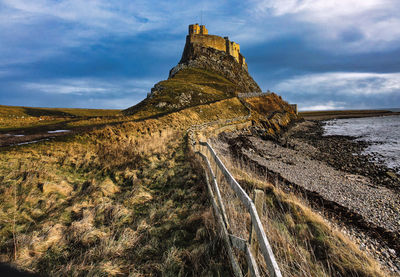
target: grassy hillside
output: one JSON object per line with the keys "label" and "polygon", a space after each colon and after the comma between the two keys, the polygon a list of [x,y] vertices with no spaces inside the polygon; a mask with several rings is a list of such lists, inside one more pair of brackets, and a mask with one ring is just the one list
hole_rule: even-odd
{"label": "grassy hillside", "polygon": [[178,110],[187,107],[213,102],[235,96],[239,92],[237,86],[225,78],[215,73],[203,69],[191,68],[187,68],[180,71],[171,78],[156,84],[152,91],[152,95],[144,100],[140,103],[124,111],[124,114],[130,115],[134,114],[141,117],[147,117]]}
{"label": "grassy hillside", "polygon": [[245,115],[249,112],[236,98],[211,104],[195,107],[153,119],[110,126],[68,139],[24,146],[0,152],[0,196],[5,201],[0,201],[0,261],[12,263],[21,268],[52,275],[86,275],[105,276],[125,274],[136,276],[177,276],[181,274],[192,276],[210,275],[219,276],[230,275],[221,244],[216,233],[212,214],[206,196],[199,168],[187,147],[185,134],[188,126],[202,122]]}
{"label": "grassy hillside", "polygon": [[[208,198],[202,168],[189,145],[187,131],[191,126],[218,120],[221,127],[225,119],[244,118],[243,126],[254,134],[276,138],[296,117],[289,105],[276,94],[240,100],[234,96],[239,92],[237,85],[219,75],[205,69],[185,68],[171,78],[156,85],[147,99],[123,112],[113,110],[55,109],[0,106],[1,137],[13,137],[4,130],[24,130],[38,126],[75,128],[79,131],[57,139],[0,149],[0,262],[10,263],[19,268],[46,275],[67,276],[232,276],[229,265]],[[331,230],[324,221],[292,195],[287,195],[251,176],[239,167],[231,169],[249,192],[256,187],[267,191],[268,214],[264,218],[266,230],[270,237],[280,265],[286,276],[382,276],[376,265],[340,234]],[[214,125],[209,125],[206,133],[199,131],[198,136],[218,133]],[[249,219],[242,214],[237,215],[244,223]],[[244,269],[246,264],[244,257],[239,260]],[[252,117],[247,121],[250,108]]]}

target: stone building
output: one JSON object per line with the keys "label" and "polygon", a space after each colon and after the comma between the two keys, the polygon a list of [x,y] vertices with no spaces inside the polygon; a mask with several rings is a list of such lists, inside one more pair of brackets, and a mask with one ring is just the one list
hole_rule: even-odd
{"label": "stone building", "polygon": [[230,41],[228,37],[222,37],[214,35],[209,35],[208,31],[204,25],[200,25],[196,23],[196,24],[189,25],[189,33],[186,40],[186,45],[195,44],[199,44],[205,47],[208,47],[223,51],[234,57],[237,62],[244,68],[247,70],[247,65],[243,56],[240,52],[240,45],[232,41]]}

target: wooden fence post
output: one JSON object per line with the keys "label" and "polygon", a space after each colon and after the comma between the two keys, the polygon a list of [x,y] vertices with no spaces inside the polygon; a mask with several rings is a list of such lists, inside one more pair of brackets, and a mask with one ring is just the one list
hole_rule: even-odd
{"label": "wooden fence post", "polygon": [[[254,190],[253,199],[256,209],[256,210],[260,218],[263,216],[263,205],[265,200],[264,199],[264,193],[262,190],[256,189]],[[250,240],[250,248],[254,257],[257,259],[259,248],[259,246],[255,229],[253,224],[251,225]]]}

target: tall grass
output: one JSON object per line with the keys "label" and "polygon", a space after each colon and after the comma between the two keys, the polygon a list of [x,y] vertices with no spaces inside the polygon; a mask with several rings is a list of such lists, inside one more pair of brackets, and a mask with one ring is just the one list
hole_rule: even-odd
{"label": "tall grass", "polygon": [[208,121],[245,115],[247,111],[238,100],[233,99],[196,107],[154,119],[110,126],[61,141],[53,141],[13,148],[0,153],[0,196],[5,200],[0,202],[0,261],[13,263],[19,268],[51,275],[79,276],[83,275],[106,276],[126,275],[139,276],[171,276],[230,275],[229,268],[224,259],[223,249],[217,235],[198,165],[187,147],[185,133],[190,125]]}
{"label": "tall grass", "polygon": [[[361,251],[349,238],[339,231],[331,228],[329,223],[307,205],[303,200],[292,193],[288,194],[268,182],[245,165],[239,162],[232,163],[229,159],[225,159],[225,163],[245,190],[251,195],[254,189],[262,189],[265,194],[264,210],[261,216],[265,231],[272,247],[283,276],[293,277],[300,276],[387,276],[376,261]],[[232,222],[241,222],[249,225],[248,215],[243,215],[240,208],[237,213],[229,212]],[[263,258],[259,252],[258,260],[262,270],[266,274],[267,270]],[[230,193],[223,192],[223,197],[230,197]]]}

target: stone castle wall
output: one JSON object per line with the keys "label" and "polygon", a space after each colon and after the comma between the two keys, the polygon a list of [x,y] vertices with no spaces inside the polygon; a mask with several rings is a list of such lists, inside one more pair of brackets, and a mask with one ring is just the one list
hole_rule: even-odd
{"label": "stone castle wall", "polygon": [[187,41],[190,43],[195,43],[200,44],[206,47],[210,47],[221,51],[225,51],[226,53],[226,42],[224,38],[214,35],[203,35],[199,34],[199,35],[194,34],[190,34],[189,36],[188,34]]}
{"label": "stone castle wall", "polygon": [[245,58],[241,55],[240,50],[240,45],[234,42],[230,41],[228,37],[223,38],[219,36],[213,35],[209,35],[208,31],[204,25],[194,24],[189,25],[189,32],[186,43],[188,45],[192,43],[194,44],[198,44],[204,47],[208,47],[223,51],[234,57],[236,61],[246,69],[247,69],[247,64],[246,66]]}

